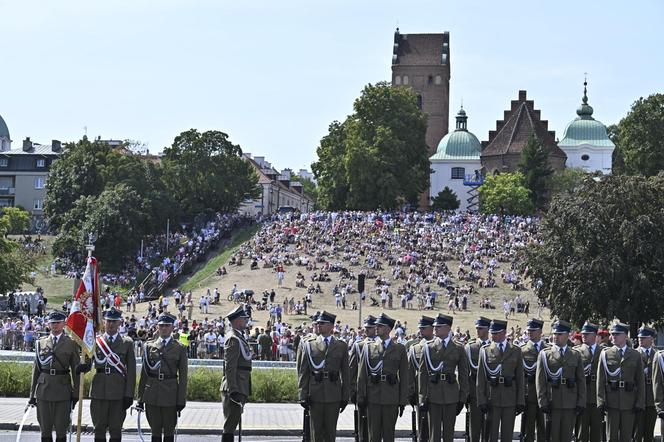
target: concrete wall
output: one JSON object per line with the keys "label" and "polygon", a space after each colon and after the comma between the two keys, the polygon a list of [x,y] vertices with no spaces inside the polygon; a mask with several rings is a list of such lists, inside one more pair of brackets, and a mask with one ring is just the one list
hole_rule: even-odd
{"label": "concrete wall", "polygon": [[463,179],[451,179],[451,172],[453,167],[464,167],[466,175],[473,174],[475,170],[479,170],[481,166],[479,159],[475,161],[431,161],[431,169],[436,171],[430,175],[431,184],[429,195],[431,199],[438,195],[446,186],[453,190],[456,194],[461,203],[459,209],[463,211],[468,208],[467,200],[469,197],[468,192],[471,188],[463,185]]}
{"label": "concrete wall", "polygon": [[612,170],[612,160],[613,148],[599,148],[585,144],[575,148],[564,147],[563,149],[567,155],[566,167],[581,168],[589,172],[601,171],[604,174],[610,174]]}

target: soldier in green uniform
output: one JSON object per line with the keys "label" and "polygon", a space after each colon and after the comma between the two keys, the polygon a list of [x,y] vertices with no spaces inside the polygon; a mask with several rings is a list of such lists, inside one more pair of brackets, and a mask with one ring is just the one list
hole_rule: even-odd
{"label": "soldier in green uniform", "polygon": [[652,384],[652,369],[656,351],[653,346],[653,342],[657,332],[652,328],[643,326],[638,332],[639,347],[637,349],[641,356],[644,369],[645,397],[645,411],[636,416],[636,427],[635,442],[652,442],[654,438],[654,429],[657,417],[654,399],[654,392]]}
{"label": "soldier in green uniform", "polygon": [[164,442],[173,442],[178,416],[185,406],[187,394],[188,364],[187,349],[171,336],[176,318],[168,313],[162,313],[158,319],[158,338],[145,344],[142,368],[138,391],[138,402],[137,407],[143,408],[144,403],[147,418],[152,431],[152,442],[162,441],[162,433]]}
{"label": "soldier in green uniform", "polygon": [[266,331],[263,329],[258,337],[258,344],[261,346],[260,357],[261,360],[272,360],[272,340]]}
{"label": "soldier in green uniform", "polygon": [[476,333],[477,337],[468,342],[465,347],[466,352],[469,362],[470,369],[468,409],[470,420],[468,425],[470,442],[479,442],[481,431],[481,419],[482,415],[477,406],[477,394],[476,389],[479,354],[480,348],[489,343],[489,327],[491,320],[480,316],[475,323]]}
{"label": "soldier in green uniform", "polygon": [[226,317],[230,326],[224,345],[224,373],[221,385],[222,405],[224,417],[222,442],[232,442],[234,438],[234,432],[240,421],[243,408],[251,392],[252,351],[244,335],[245,330],[249,316],[242,305],[232,310]]}
{"label": "soldier in green uniform", "polygon": [[33,367],[29,404],[37,406],[37,419],[40,426],[42,442],[52,441],[52,430],[56,432],[56,442],[64,442],[71,424],[70,415],[78,399],[79,385],[79,373],[85,368],[79,367],[80,357],[80,347],[63,332],[65,324],[66,317],[63,313],[53,311],[48,318],[50,334],[37,340],[35,348],[35,361]]}
{"label": "soldier in green uniform", "polygon": [[526,409],[521,420],[521,439],[526,442],[531,442],[535,441],[535,433],[537,430],[537,441],[545,441],[544,420],[544,416],[538,405],[536,386],[536,374],[537,362],[540,351],[549,346],[541,339],[544,322],[534,318],[527,321],[527,330],[529,337],[528,342],[521,346],[525,378]]}
{"label": "soldier in green uniform", "polygon": [[584,369],[586,388],[586,406],[584,411],[577,417],[576,430],[576,440],[579,442],[599,442],[602,434],[602,423],[601,416],[597,407],[596,382],[596,376],[600,353],[602,348],[597,341],[597,334],[599,326],[589,322],[585,322],[581,330],[583,344],[572,348],[581,355]]}
{"label": "soldier in green uniform", "polygon": [[299,369],[298,374],[298,386],[300,403],[304,409],[308,408],[310,413],[311,441],[316,442],[333,442],[336,438],[336,428],[339,414],[344,410],[348,403],[350,388],[348,350],[346,343],[333,337],[333,333],[336,316],[323,310],[316,320],[320,335],[315,339],[310,339],[304,342],[298,350]]}
{"label": "soldier in green uniform", "polygon": [[[654,402],[657,415],[660,419],[660,423],[664,424],[664,350],[660,350],[655,353],[652,368],[652,375]],[[662,424],[660,428],[664,428]]]}
{"label": "soldier in green uniform", "polygon": [[122,312],[113,308],[104,312],[104,334],[97,337],[94,358],[95,373],[92,380],[90,392],[90,411],[93,424],[95,441],[105,441],[107,430],[110,436],[110,442],[119,442],[121,438],[122,425],[126,416],[126,410],[132,405],[136,379],[136,362],[134,352],[134,344],[132,338],[119,336],[118,329],[122,320]]}
{"label": "soldier in green uniform", "polygon": [[645,385],[642,359],[637,351],[627,346],[627,335],[629,328],[628,324],[616,323],[611,329],[611,334],[614,346],[602,349],[598,366],[597,381],[597,404],[600,412],[606,413],[608,442],[631,442],[635,416],[645,410]]}
{"label": "soldier in green uniform", "polygon": [[553,325],[554,344],[550,347],[543,349],[537,360],[536,377],[536,391],[538,404],[543,413],[547,414],[547,440],[562,442],[569,442],[573,439],[576,416],[584,411],[586,404],[586,382],[581,353],[572,350],[568,343],[571,326],[568,322],[560,320]]}
{"label": "soldier in green uniform", "polygon": [[454,341],[449,334],[454,320],[451,316],[439,314],[433,323],[436,339],[423,345],[423,355],[418,377],[418,395],[422,410],[428,412],[429,428],[429,441],[436,442],[441,441],[452,442],[454,438],[454,430],[456,418],[463,408],[467,400],[469,387],[469,368],[467,356],[462,345]]}
{"label": "soldier in green uniform", "polygon": [[417,418],[420,440],[424,440],[428,439],[428,428],[424,428],[423,421],[423,415],[427,412],[419,407],[418,388],[418,378],[421,367],[424,345],[430,342],[434,339],[433,335],[434,331],[433,326],[435,319],[427,316],[422,316],[418,322],[420,339],[412,345],[407,350],[409,365],[409,403],[413,406],[418,406],[417,411]]}
{"label": "soldier in green uniform", "polygon": [[402,414],[409,397],[408,361],[405,347],[391,339],[390,334],[396,321],[383,313],[376,319],[376,331],[379,339],[375,341],[364,345],[361,360],[359,365],[357,397],[359,406],[368,407],[369,442],[394,442],[395,428],[397,417]]}
{"label": "soldier in green uniform", "polygon": [[479,354],[477,382],[477,397],[478,407],[490,424],[488,441],[495,442],[499,439],[504,442],[511,442],[513,435],[515,416],[525,411],[524,372],[522,354],[520,348],[506,342],[507,321],[494,319],[491,323],[489,330],[491,334],[492,342],[482,347]]}
{"label": "soldier in green uniform", "polygon": [[[370,315],[364,320],[363,325],[365,336],[363,340],[354,343],[349,349],[349,382],[350,400],[352,404],[357,404],[357,383],[359,362],[361,358],[362,350],[363,346],[368,342],[374,342],[376,335],[375,317]],[[362,418],[366,416],[366,410],[359,410],[359,415],[357,421],[357,427],[358,437],[361,442],[367,442],[364,434],[368,434],[366,427],[366,421]]]}

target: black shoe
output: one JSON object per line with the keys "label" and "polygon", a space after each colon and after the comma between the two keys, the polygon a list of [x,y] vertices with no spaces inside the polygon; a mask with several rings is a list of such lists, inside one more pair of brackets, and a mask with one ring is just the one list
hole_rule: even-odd
{"label": "black shoe", "polygon": [[223,433],[222,436],[221,442],[234,442],[234,434],[232,433]]}

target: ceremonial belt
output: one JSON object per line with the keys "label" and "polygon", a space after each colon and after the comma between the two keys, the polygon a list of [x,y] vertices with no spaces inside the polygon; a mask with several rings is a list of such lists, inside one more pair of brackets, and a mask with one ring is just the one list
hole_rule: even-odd
{"label": "ceremonial belt", "polygon": [[122,376],[126,376],[127,371],[127,367],[121,360],[119,356],[111,350],[108,344],[105,339],[101,336],[97,336],[96,341],[97,345],[106,359],[103,362],[107,363],[114,367]]}
{"label": "ceremonial belt", "polygon": [[159,379],[160,380],[171,379],[175,379],[178,377],[175,375],[164,375],[166,374],[160,372],[158,373],[147,371],[147,375],[150,377]]}
{"label": "ceremonial belt", "polygon": [[47,369],[41,369],[41,373],[43,373],[51,375],[67,375],[71,372],[69,370],[65,370]]}

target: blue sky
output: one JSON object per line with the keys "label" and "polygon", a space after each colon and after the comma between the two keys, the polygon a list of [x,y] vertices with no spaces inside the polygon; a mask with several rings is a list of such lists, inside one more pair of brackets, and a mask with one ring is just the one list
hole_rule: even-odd
{"label": "blue sky", "polygon": [[580,102],[584,72],[589,72],[589,97],[597,118],[607,124],[619,121],[636,98],[663,91],[664,1],[476,1],[360,0],[202,1],[166,0],[62,1],[0,0],[0,59],[2,87],[0,113],[8,124],[16,148],[26,136],[43,143],[80,139],[86,126],[90,137],[141,140],[155,153],[171,143],[177,134],[190,128],[223,130],[247,152],[268,157],[277,167],[308,168],[316,158],[315,150],[331,121],[345,119],[364,85],[390,79],[393,32],[398,24],[402,33],[451,32],[451,122],[462,100],[469,115],[469,129],[484,141],[519,89],[525,89],[559,138]]}

